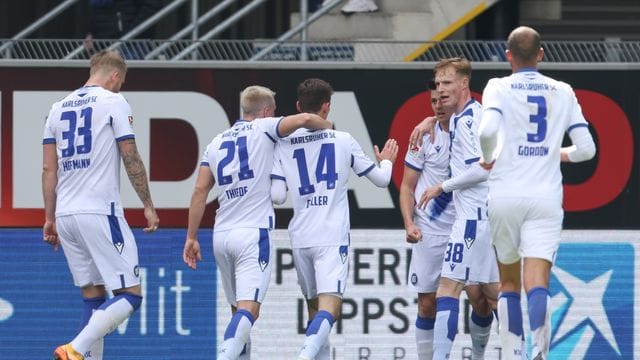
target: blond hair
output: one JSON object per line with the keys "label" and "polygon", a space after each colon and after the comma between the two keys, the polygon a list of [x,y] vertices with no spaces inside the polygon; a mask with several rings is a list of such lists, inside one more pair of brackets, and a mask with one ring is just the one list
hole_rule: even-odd
{"label": "blond hair", "polygon": [[127,70],[126,64],[122,56],[118,52],[114,51],[100,51],[92,56],[90,60],[90,75],[92,76],[99,72],[103,72],[118,71],[121,75],[125,75]]}
{"label": "blond hair", "polygon": [[241,108],[244,115],[254,116],[258,116],[263,109],[267,107],[271,107],[275,109],[275,92],[263,86],[254,85],[246,88],[241,92],[240,101]]}
{"label": "blond hair", "polygon": [[433,71],[435,75],[439,71],[444,69],[450,66],[454,68],[456,73],[457,74],[470,79],[472,70],[470,63],[466,58],[460,57],[455,57],[453,58],[448,58],[440,60],[435,66]]}

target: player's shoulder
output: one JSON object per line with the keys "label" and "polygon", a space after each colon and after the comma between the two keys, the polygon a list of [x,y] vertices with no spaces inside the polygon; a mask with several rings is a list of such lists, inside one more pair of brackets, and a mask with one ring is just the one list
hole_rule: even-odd
{"label": "player's shoulder", "polygon": [[552,78],[548,76],[544,76],[545,80],[551,85],[557,89],[564,92],[569,93],[573,93],[574,91],[571,85],[563,81]]}
{"label": "player's shoulder", "polygon": [[251,121],[251,123],[256,125],[256,127],[274,126],[276,124],[284,117],[266,117],[264,118],[258,118]]}

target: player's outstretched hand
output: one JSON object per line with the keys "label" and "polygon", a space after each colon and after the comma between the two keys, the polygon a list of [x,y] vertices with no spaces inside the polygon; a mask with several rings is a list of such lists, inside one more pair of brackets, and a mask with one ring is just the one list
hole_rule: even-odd
{"label": "player's outstretched hand", "polygon": [[158,229],[159,223],[159,218],[156,212],[154,207],[145,207],[144,212],[145,218],[147,219],[148,225],[147,227],[142,230],[147,233],[156,231]]}
{"label": "player's outstretched hand", "polygon": [[440,195],[443,191],[442,184],[438,184],[433,186],[426,189],[421,196],[420,200],[418,204],[418,208],[422,209],[426,209],[426,205],[431,199],[435,198]]}
{"label": "player's outstretched hand", "polygon": [[398,145],[396,139],[388,139],[385,144],[385,145],[381,152],[376,144],[374,146],[375,155],[379,163],[381,160],[389,160],[393,163],[396,159],[398,151]]}
{"label": "player's outstretched hand", "polygon": [[406,227],[406,241],[409,243],[416,243],[422,240],[422,235],[420,230],[417,226],[413,225],[409,225],[411,226]]}
{"label": "player's outstretched hand", "polygon": [[54,246],[54,251],[57,251],[59,246],[59,240],[56,228],[55,222],[51,221],[46,221],[44,225],[43,226],[43,240],[47,243],[53,246]]}
{"label": "player's outstretched hand", "polygon": [[431,143],[433,143],[435,139],[435,125],[437,121],[437,116],[431,116],[424,119],[415,127],[410,136],[409,143],[411,147],[418,147],[422,146],[424,134],[429,134]]}
{"label": "player's outstretched hand", "polygon": [[202,260],[201,252],[199,242],[197,239],[187,238],[185,242],[183,253],[183,259],[187,266],[195,270],[197,269],[197,262]]}

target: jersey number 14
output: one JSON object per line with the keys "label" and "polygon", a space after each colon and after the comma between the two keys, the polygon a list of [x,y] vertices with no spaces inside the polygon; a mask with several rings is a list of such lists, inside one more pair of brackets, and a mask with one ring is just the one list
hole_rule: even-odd
{"label": "jersey number 14", "polygon": [[[335,188],[338,177],[335,164],[335,143],[326,143],[321,145],[318,161],[316,165],[315,175],[316,177],[316,185],[325,180],[327,189],[333,189]],[[300,182],[299,193],[302,196],[310,194],[315,192],[315,186],[311,183],[307,167],[307,162],[305,152],[303,148],[301,148],[294,150],[293,157],[297,163]]]}

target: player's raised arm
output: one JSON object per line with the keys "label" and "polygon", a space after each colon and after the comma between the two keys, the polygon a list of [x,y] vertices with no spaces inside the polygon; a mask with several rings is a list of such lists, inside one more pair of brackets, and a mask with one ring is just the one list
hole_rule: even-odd
{"label": "player's raised arm", "polygon": [[365,175],[373,184],[379,187],[387,187],[391,179],[392,169],[393,163],[396,159],[398,151],[398,146],[395,139],[388,139],[383,149],[380,151],[376,144],[374,147],[375,155],[377,160],[380,162],[379,166],[372,166]]}
{"label": "player's raised arm", "polygon": [[130,138],[118,142],[119,149],[124,165],[126,172],[133,187],[144,206],[144,214],[147,221],[147,227],[142,230],[149,233],[158,229],[159,222],[159,218],[154,207],[149,188],[145,167],[138,152],[134,138]]}
{"label": "player's raised arm", "polygon": [[283,137],[288,135],[300,128],[317,129],[330,129],[334,125],[329,121],[316,114],[308,113],[300,113],[298,114],[284,117],[278,124],[278,133]]}
{"label": "player's raised arm", "polygon": [[208,166],[200,166],[198,175],[191,199],[189,210],[187,235],[183,252],[183,261],[191,268],[196,270],[197,266],[196,263],[202,259],[197,233],[205,211],[206,205],[206,200],[209,193],[215,184],[215,180]]}

